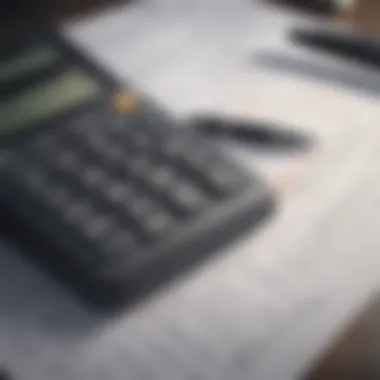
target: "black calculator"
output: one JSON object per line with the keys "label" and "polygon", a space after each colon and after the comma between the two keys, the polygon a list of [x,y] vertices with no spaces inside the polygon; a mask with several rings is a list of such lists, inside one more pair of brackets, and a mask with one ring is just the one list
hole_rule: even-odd
{"label": "black calculator", "polygon": [[1,224],[3,235],[22,247],[22,251],[44,266],[93,304],[101,306],[114,306],[126,304],[159,287],[171,278],[204,259],[249,228],[256,226],[273,211],[273,193],[259,177],[245,170],[196,131],[182,125],[148,98],[114,78],[62,37],[54,35],[41,37],[3,47],[0,53],[0,190]]}

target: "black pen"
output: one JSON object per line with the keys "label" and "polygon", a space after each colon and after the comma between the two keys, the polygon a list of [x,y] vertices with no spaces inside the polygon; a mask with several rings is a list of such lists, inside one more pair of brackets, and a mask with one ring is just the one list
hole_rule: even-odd
{"label": "black pen", "polygon": [[291,32],[290,38],[294,41],[310,48],[319,50],[358,62],[359,63],[366,64],[380,70],[380,44],[376,41],[363,36],[357,36],[350,33],[319,30],[320,29],[296,29]]}
{"label": "black pen", "polygon": [[218,116],[219,115],[205,115],[203,116],[193,117],[190,121],[190,125],[203,134],[210,136],[223,137],[243,143],[259,146],[266,148],[287,149],[293,149],[302,150],[310,148],[312,141],[310,137],[305,134],[288,127],[279,127],[277,123],[264,120],[242,120],[238,118]]}

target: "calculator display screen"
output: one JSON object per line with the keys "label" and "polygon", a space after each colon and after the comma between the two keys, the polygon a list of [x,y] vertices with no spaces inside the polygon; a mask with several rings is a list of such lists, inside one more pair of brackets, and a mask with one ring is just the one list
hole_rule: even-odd
{"label": "calculator display screen", "polygon": [[0,100],[0,137],[5,136],[43,122],[48,119],[57,115],[63,114],[84,103],[99,96],[103,90],[102,85],[88,73],[80,68],[72,67],[59,74],[16,93],[12,96],[8,97],[4,100]]}
{"label": "calculator display screen", "polygon": [[41,71],[54,64],[59,60],[60,56],[59,51],[49,46],[43,45],[40,45],[23,51],[9,59],[0,61],[0,85],[5,85],[38,71]]}

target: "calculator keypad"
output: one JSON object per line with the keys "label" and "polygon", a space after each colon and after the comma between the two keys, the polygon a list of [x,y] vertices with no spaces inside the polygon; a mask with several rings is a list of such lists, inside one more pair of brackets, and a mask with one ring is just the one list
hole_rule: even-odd
{"label": "calculator keypad", "polygon": [[[158,242],[174,236],[178,230],[195,221],[208,211],[243,190],[250,179],[239,167],[235,167],[221,155],[211,150],[195,133],[165,125],[160,126],[153,120],[137,125],[128,117],[109,115],[108,120],[102,110],[97,118],[92,115],[84,115],[72,126],[49,130],[48,135],[37,139],[22,152],[28,160],[15,161],[11,171],[18,184],[19,198],[24,191],[29,192],[33,198],[33,210],[35,214],[41,213],[41,229],[54,230],[63,245],[71,245],[83,265],[101,266],[107,261],[126,260]],[[45,227],[48,220],[52,220],[50,228]]]}

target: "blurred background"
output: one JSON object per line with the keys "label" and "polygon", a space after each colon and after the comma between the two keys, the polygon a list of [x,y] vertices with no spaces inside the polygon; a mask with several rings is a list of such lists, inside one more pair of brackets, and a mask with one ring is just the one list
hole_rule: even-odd
{"label": "blurred background", "polygon": [[[224,263],[219,275],[213,272],[211,286],[206,275],[199,281],[180,288],[162,302],[155,301],[126,317],[98,327],[98,320],[64,300],[55,308],[47,301],[55,297],[38,278],[20,272],[31,293],[35,282],[35,292],[25,296],[25,284],[11,297],[3,285],[0,298],[7,305],[0,313],[0,352],[11,371],[26,376],[31,367],[35,368],[32,380],[57,372],[65,380],[74,373],[82,380],[93,377],[99,360],[102,364],[103,380],[140,379],[180,379],[331,380],[380,380],[380,308],[377,294],[380,288],[378,224],[380,183],[377,179],[380,138],[378,130],[380,47],[380,2],[376,0],[245,0],[187,2],[136,0],[15,0],[0,2],[0,37],[5,45],[12,37],[58,27],[125,80],[131,79],[178,115],[187,115],[196,110],[220,110],[241,116],[270,118],[312,133],[319,145],[309,156],[254,154],[250,159],[275,185],[285,205],[278,218],[258,242],[254,260],[244,249],[238,260]],[[337,30],[350,40],[360,36],[360,46],[365,45],[365,59],[357,61],[356,44],[346,62],[340,55],[299,48],[289,37],[294,26],[308,26],[324,31]],[[11,261],[3,267],[4,284],[16,277],[17,265]],[[42,352],[28,356],[39,344]],[[190,371],[199,364],[198,377]],[[176,370],[163,369],[162,363]],[[197,41],[190,36],[199,32]],[[133,373],[124,376],[129,367]]]}

